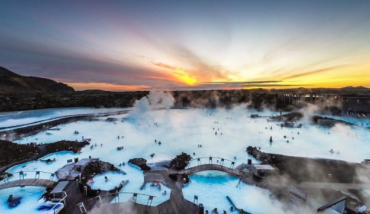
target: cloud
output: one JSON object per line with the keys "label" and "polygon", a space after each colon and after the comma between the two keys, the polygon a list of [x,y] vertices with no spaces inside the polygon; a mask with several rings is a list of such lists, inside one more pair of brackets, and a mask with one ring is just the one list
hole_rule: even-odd
{"label": "cloud", "polygon": [[173,70],[177,67],[172,66],[162,63],[158,62],[160,63],[152,62],[153,64],[161,68],[170,69],[171,70]]}
{"label": "cloud", "polygon": [[254,87],[264,88],[281,87],[301,87],[302,85],[287,84],[281,81],[248,81],[244,82],[203,82],[197,83],[193,85],[187,85],[183,86],[175,85],[164,87],[160,87],[156,89],[163,90],[216,90],[237,89],[242,89]]}
{"label": "cloud", "polygon": [[292,75],[284,78],[285,80],[287,79],[291,79],[301,77],[312,75],[325,72],[334,70],[338,68],[345,67],[341,65],[339,66],[334,66],[320,69],[308,71],[308,72],[301,73]]}

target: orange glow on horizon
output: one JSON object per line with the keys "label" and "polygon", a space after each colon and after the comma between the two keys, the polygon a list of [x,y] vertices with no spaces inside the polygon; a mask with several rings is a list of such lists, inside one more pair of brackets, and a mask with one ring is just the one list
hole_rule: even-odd
{"label": "orange glow on horizon", "polygon": [[172,73],[176,80],[180,81],[181,82],[191,86],[196,84],[197,82],[197,80],[193,77],[189,76],[189,74],[183,69],[179,68],[175,68],[175,71]]}

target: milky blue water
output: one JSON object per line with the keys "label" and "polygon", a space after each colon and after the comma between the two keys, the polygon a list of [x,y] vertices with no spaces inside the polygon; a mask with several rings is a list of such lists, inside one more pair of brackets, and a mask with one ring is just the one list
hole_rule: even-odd
{"label": "milky blue water", "polygon": [[[38,201],[46,189],[42,187],[15,187],[11,188],[0,190],[0,213],[9,214],[53,214],[53,211],[40,211],[36,209],[42,205],[55,205],[49,202]],[[15,197],[21,197],[21,203],[17,206],[11,209],[6,202],[11,193]]]}
{"label": "milky blue water", "polygon": [[[22,171],[24,172],[24,176],[26,179],[29,178],[35,178],[36,174],[36,171],[40,171],[40,175],[39,178],[46,179],[50,179],[52,173],[56,172],[59,169],[66,165],[68,159],[73,159],[77,157],[81,157],[81,155],[66,151],[62,151],[62,152],[53,153],[43,157],[38,160],[32,161],[17,165],[7,170],[7,172],[14,174],[14,176],[9,178],[8,181],[20,179],[19,178],[19,172]],[[48,163],[40,161],[40,159],[44,160],[49,159],[54,159],[55,157],[56,161],[54,162]],[[56,181],[58,180],[56,176],[55,176],[53,180]]]}
{"label": "milky blue water", "polygon": [[224,172],[212,171],[205,171],[190,176],[191,183],[182,190],[186,199],[190,201],[194,201],[194,195],[198,196],[198,201],[204,205],[205,209],[211,212],[215,207],[221,214],[224,210],[230,214],[231,203],[227,200],[226,196],[230,196],[236,207],[245,211],[255,214],[268,214],[273,213],[275,214],[284,213],[282,204],[272,198],[272,196],[268,190],[263,189],[242,183],[238,186],[239,180],[237,177],[231,176]]}
{"label": "milky blue water", "polygon": [[53,108],[49,109],[31,110],[26,111],[4,112],[0,112],[0,128],[5,127],[15,126],[33,123],[40,121],[49,120],[57,118],[65,117],[69,116],[80,115],[92,114],[103,113],[114,112],[129,109],[127,108],[86,108],[78,107],[76,108]]}
{"label": "milky blue water", "polygon": [[[129,180],[128,185],[121,191],[128,192],[138,192],[149,195],[156,194],[155,203],[160,204],[170,196],[163,196],[161,191],[148,186],[143,190],[138,190],[144,181],[142,172],[136,168],[127,164],[129,159],[141,157],[147,159],[151,163],[171,159],[182,152],[190,154],[195,158],[212,156],[235,160],[236,164],[246,163],[248,159],[256,161],[246,153],[246,146],[256,146],[267,152],[304,157],[337,159],[358,162],[370,157],[369,130],[359,127],[353,127],[338,125],[332,128],[324,128],[309,124],[300,129],[280,128],[279,123],[268,122],[266,118],[250,119],[251,112],[242,108],[237,108],[230,111],[219,109],[214,111],[197,109],[179,110],[162,110],[146,112],[134,117],[126,114],[112,116],[117,118],[117,122],[107,122],[106,117],[102,117],[97,121],[79,121],[60,126],[61,130],[57,131],[48,131],[51,135],[41,132],[35,135],[21,139],[15,142],[22,144],[33,142],[40,143],[49,143],[61,140],[80,140],[84,137],[92,139],[92,149],[88,146],[82,149],[82,154],[73,154],[69,152],[54,153],[42,159],[56,158],[56,162],[47,164],[39,161],[34,161],[19,165],[8,170],[9,172],[30,171],[38,170],[48,172],[53,172],[67,164],[67,160],[77,157],[81,159],[91,157],[110,162],[119,168],[119,163],[126,162],[125,166],[120,167],[128,175],[111,175],[108,183],[102,182],[102,177],[97,177],[95,187],[102,189],[108,189],[124,180]],[[219,176],[214,179],[196,176],[186,192],[191,202],[194,194],[198,194],[198,190],[202,189],[200,201],[209,203],[208,207],[219,205],[219,209],[226,209],[228,206],[224,199],[225,195],[217,189],[221,189],[232,198],[238,200],[241,193],[235,186],[235,178],[224,176]],[[261,190],[246,186],[242,192],[249,192],[268,199],[260,199],[265,203],[271,205],[268,194]],[[211,195],[222,194],[214,203],[210,202],[207,195],[201,196],[207,193]],[[257,207],[247,203],[245,207],[259,212]],[[138,202],[146,204],[148,197],[142,197]],[[264,112],[260,114],[269,116],[277,112]],[[120,199],[128,200],[133,196],[129,194]],[[116,149],[121,146],[125,147],[120,152]],[[270,135],[273,139],[273,143],[269,142]],[[155,140],[163,142],[159,146]],[[78,135],[74,134],[75,129],[79,131]],[[334,154],[330,153],[331,148],[336,152]],[[154,158],[149,157],[151,153],[155,154]],[[31,173],[26,174],[30,177],[35,175]],[[203,145],[200,149],[198,145]]]}

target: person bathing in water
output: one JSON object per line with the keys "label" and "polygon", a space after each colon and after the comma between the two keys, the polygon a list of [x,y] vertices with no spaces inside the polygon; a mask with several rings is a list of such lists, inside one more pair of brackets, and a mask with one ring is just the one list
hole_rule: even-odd
{"label": "person bathing in water", "polygon": [[13,197],[13,195],[9,195],[8,200],[7,198],[7,202],[8,206],[13,207],[14,207],[18,206],[21,202],[21,197]]}

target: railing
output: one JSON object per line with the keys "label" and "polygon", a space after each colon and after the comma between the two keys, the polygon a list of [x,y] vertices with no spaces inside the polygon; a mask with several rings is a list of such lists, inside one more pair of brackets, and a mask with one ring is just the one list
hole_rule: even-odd
{"label": "railing", "polygon": [[[101,205],[104,203],[118,203],[122,202],[120,200],[120,196],[121,194],[132,195],[132,196],[131,200],[136,203],[137,197],[141,195],[143,196],[147,196],[148,198],[148,200],[146,206],[151,206],[153,200],[155,196],[150,195],[141,193],[129,192],[118,192],[116,193],[111,193],[98,196],[95,197],[83,202],[80,203],[76,205],[79,206],[81,213],[87,213],[87,210],[85,204],[87,204],[91,202],[98,202],[100,206]],[[114,197],[113,199],[109,201],[103,202],[102,198],[106,198],[104,197]]]}
{"label": "railing", "polygon": [[[57,181],[55,172],[53,173],[42,171],[17,171],[19,172],[15,172],[9,173],[13,175],[14,176],[9,176],[5,175],[5,177],[0,183],[1,184],[3,184],[12,181],[17,179],[14,179],[18,173],[19,179],[19,180],[28,179],[41,179],[41,178],[53,181]],[[41,176],[41,175],[45,175],[46,176]]]}
{"label": "railing", "polygon": [[[211,157],[205,157],[193,158],[189,163],[186,168],[188,168],[188,169],[192,167],[209,164],[218,164],[218,165],[227,167],[233,169],[235,165],[235,161],[226,159],[224,158],[219,157],[215,157],[209,156]],[[191,165],[192,162],[195,162],[196,160],[197,164],[198,165]],[[202,162],[203,159],[203,164]]]}
{"label": "railing", "polygon": [[52,207],[54,214],[55,214],[56,210],[55,208],[56,208],[58,204],[63,203],[65,207],[66,205],[66,200],[65,200],[67,196],[67,193],[64,191],[57,193],[53,193],[53,199],[57,198],[54,196],[57,194],[62,194],[62,198],[58,201],[56,202],[52,201],[56,204]]}

